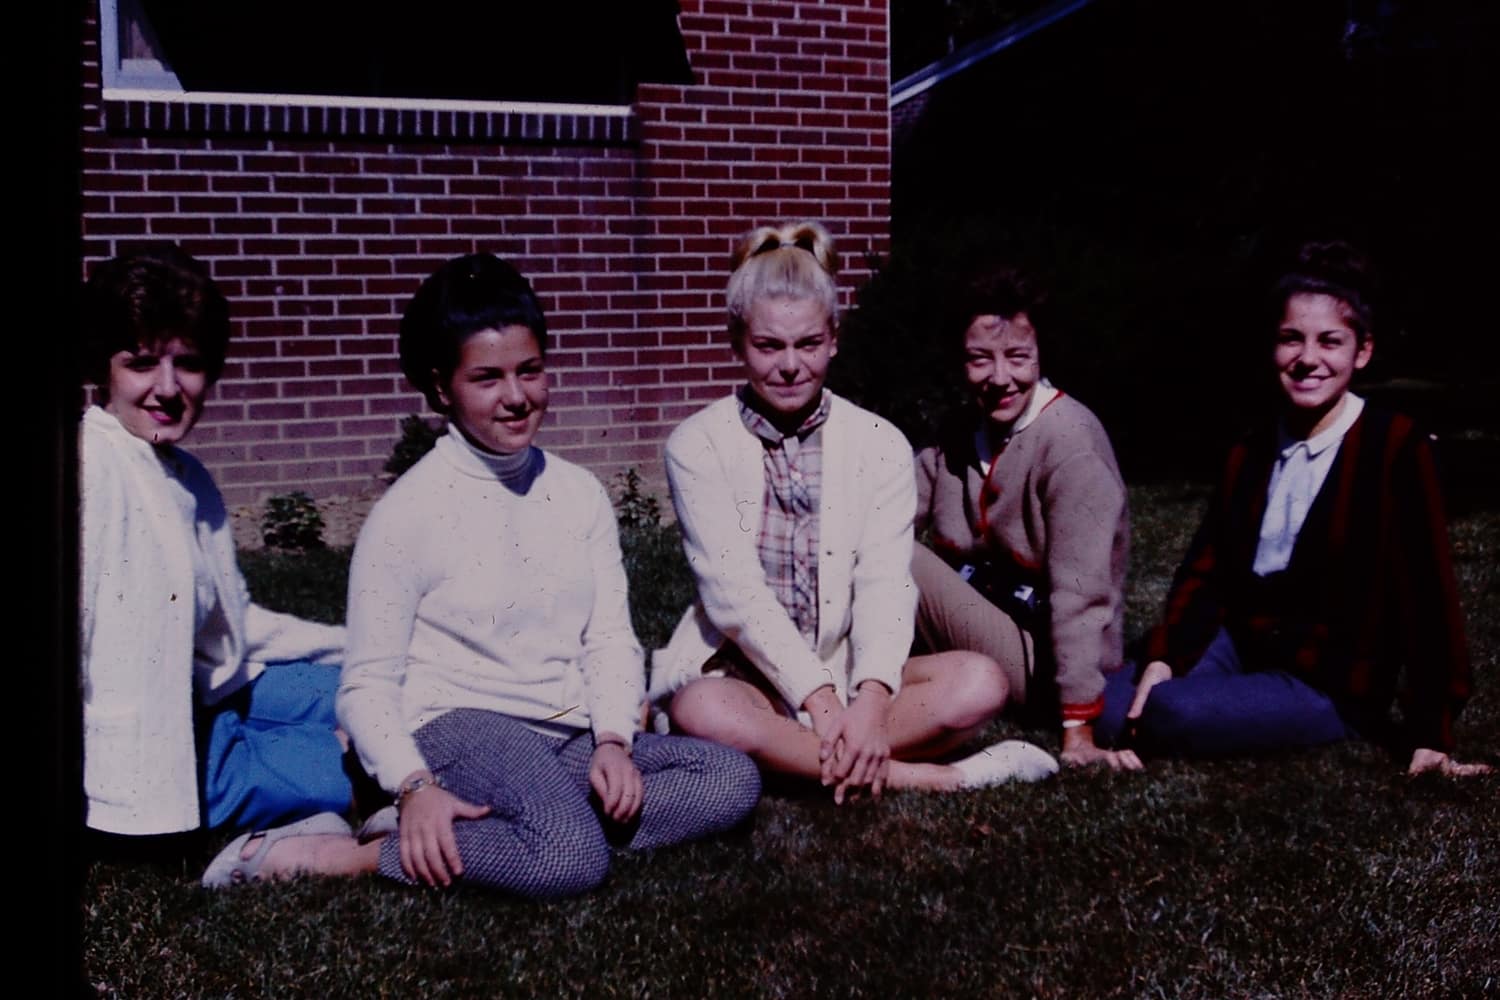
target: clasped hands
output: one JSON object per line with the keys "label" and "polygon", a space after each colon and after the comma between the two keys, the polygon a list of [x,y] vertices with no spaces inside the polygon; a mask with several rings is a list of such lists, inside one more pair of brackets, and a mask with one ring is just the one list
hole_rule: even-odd
{"label": "clasped hands", "polygon": [[862,681],[849,706],[843,705],[830,684],[820,687],[807,698],[803,706],[810,714],[814,731],[820,739],[819,755],[822,785],[834,788],[834,803],[842,805],[850,792],[868,787],[873,797],[879,797],[888,779],[891,751],[888,733],[888,718],[892,695],[889,689],[879,681]]}

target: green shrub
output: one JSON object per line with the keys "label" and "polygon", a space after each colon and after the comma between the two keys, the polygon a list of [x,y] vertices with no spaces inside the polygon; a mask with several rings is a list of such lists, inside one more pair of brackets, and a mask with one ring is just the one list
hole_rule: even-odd
{"label": "green shrub", "polygon": [[960,383],[960,355],[950,329],[956,321],[942,304],[953,298],[944,287],[958,263],[898,253],[878,264],[874,277],[858,291],[856,303],[843,319],[838,354],[831,365],[828,384],[833,391],[893,422],[916,445],[927,444],[948,414],[968,401]]}
{"label": "green shrub", "polygon": [[[1109,434],[1128,481],[1211,479],[1226,448],[1264,401],[1261,357],[1250,348],[1259,343],[1244,330],[1253,294],[1233,288],[1240,269],[1175,248],[1105,242],[1087,228],[1018,208],[956,219],[933,216],[899,234],[889,258],[879,261],[843,322],[838,353],[830,368],[829,388],[890,420],[918,447],[929,443],[948,415],[967,409],[970,396],[962,368],[961,333],[969,317],[958,316],[958,282],[981,261],[1004,261],[1032,275],[1049,294],[1038,316],[1042,375],[1097,414]],[[1217,324],[1213,336],[1204,335],[1202,317],[1214,314]]]}
{"label": "green shrub", "polygon": [[443,432],[442,426],[434,426],[420,416],[413,414],[403,419],[400,425],[400,436],[384,466],[384,471],[394,479],[398,478],[431,450]]}
{"label": "green shrub", "polygon": [[633,467],[611,477],[610,486],[619,524],[623,561],[630,583],[630,601],[634,629],[644,648],[653,649],[664,645],[684,610],[694,597],[695,583],[682,551],[680,533],[675,525],[662,526],[660,505],[656,496],[644,490],[639,472]]}
{"label": "green shrub", "polygon": [[642,478],[633,466],[611,478],[610,486],[618,522],[622,530],[659,526],[661,518],[659,502],[655,495],[645,492],[642,488]]}
{"label": "green shrub", "polygon": [[324,522],[313,499],[303,491],[295,491],[268,498],[262,520],[262,533],[264,544],[272,548],[302,551],[324,548],[322,536]]}

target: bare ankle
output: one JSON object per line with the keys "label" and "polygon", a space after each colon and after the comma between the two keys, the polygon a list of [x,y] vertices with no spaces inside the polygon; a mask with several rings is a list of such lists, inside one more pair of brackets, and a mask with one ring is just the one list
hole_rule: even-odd
{"label": "bare ankle", "polygon": [[288,879],[303,875],[347,875],[356,873],[355,859],[360,845],[352,836],[310,835],[284,839],[273,845],[267,854],[263,869],[264,877],[275,879]]}
{"label": "bare ankle", "polygon": [[891,761],[889,787],[936,792],[953,791],[959,788],[961,777],[958,771],[950,765],[917,762]]}

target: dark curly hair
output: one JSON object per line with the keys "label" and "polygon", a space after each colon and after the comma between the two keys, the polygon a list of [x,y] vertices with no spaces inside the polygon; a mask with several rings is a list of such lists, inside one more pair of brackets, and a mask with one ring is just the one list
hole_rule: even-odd
{"label": "dark curly hair", "polygon": [[446,413],[436,388],[454,373],[463,343],[476,332],[519,325],[532,331],[543,354],[547,348],[546,320],[542,307],[529,282],[511,265],[488,253],[475,253],[448,260],[423,282],[405,309],[399,329],[399,356],[403,374],[423,394],[435,412]]}
{"label": "dark curly hair", "polygon": [[1024,312],[1036,330],[1039,344],[1042,340],[1042,331],[1051,327],[1052,321],[1049,290],[1038,276],[1000,259],[988,258],[979,261],[967,270],[956,286],[950,314],[957,338],[961,342],[965,332],[978,316],[993,315],[1010,321]]}
{"label": "dark curly hair", "polygon": [[1373,336],[1376,326],[1378,289],[1374,271],[1368,258],[1357,248],[1346,242],[1335,240],[1304,243],[1299,247],[1292,262],[1274,283],[1268,305],[1272,324],[1279,323],[1289,299],[1298,294],[1326,294],[1339,301],[1345,318],[1361,343]]}
{"label": "dark curly hair", "polygon": [[172,243],[148,244],[95,266],[84,289],[79,363],[81,378],[107,392],[110,359],[118,352],[154,348],[176,338],[192,345],[204,360],[210,385],[222,374],[230,333],[229,306],[205,265]]}

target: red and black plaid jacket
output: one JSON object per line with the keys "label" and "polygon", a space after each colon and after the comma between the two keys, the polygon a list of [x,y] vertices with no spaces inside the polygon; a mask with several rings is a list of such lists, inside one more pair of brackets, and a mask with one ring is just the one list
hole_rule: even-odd
{"label": "red and black plaid jacket", "polygon": [[1168,596],[1162,623],[1146,635],[1143,663],[1162,659],[1180,676],[1196,663],[1220,627],[1226,628],[1251,667],[1288,670],[1348,705],[1367,728],[1386,728],[1392,701],[1400,698],[1407,748],[1424,747],[1446,752],[1452,749],[1452,723],[1470,693],[1471,673],[1431,438],[1404,416],[1367,407],[1347,435],[1300,532],[1287,570],[1269,579],[1257,578],[1251,571],[1278,441],[1273,424],[1253,432],[1231,450],[1221,481]]}

